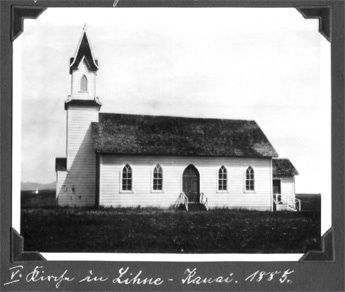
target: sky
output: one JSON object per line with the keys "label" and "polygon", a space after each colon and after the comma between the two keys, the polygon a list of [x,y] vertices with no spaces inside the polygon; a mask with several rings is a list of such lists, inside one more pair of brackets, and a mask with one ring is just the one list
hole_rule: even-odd
{"label": "sky", "polygon": [[22,65],[21,77],[13,82],[21,82],[22,96],[21,111],[21,181],[47,183],[55,181],[55,157],[65,157],[66,145],[66,115],[64,103],[71,91],[71,77],[69,73],[69,59],[74,55],[85,23],[94,54],[99,61],[99,69],[97,73],[97,95],[102,103],[101,112],[255,120],[259,125],[281,158],[289,158],[299,172],[296,178],[296,193],[320,193],[330,197],[330,45],[318,31],[318,20],[305,19],[294,8],[106,8],[49,8],[35,20],[24,20],[24,32],[20,38]]}

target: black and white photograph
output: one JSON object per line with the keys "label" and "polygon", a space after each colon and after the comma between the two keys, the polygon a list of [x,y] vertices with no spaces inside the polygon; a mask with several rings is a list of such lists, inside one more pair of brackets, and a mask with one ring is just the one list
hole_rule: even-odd
{"label": "black and white photograph", "polygon": [[89,253],[125,259],[153,254],[155,258],[180,260],[193,255],[207,260],[209,253],[222,258],[236,254],[263,255],[278,254],[296,260],[310,250],[322,250],[321,236],[331,227],[331,107],[330,42],[319,30],[319,19],[307,19],[295,8],[204,8],[198,9],[136,8],[126,9],[90,8],[48,8],[36,19],[26,19],[24,32],[14,43],[14,60],[18,65],[19,78],[13,77],[18,97],[15,107],[15,125],[21,134],[16,147],[18,159],[14,162],[16,195],[13,220],[24,239],[24,251],[39,251],[48,259],[63,258],[63,254],[81,253],[87,257]]}
{"label": "black and white photograph", "polygon": [[345,4],[341,1],[260,0],[226,1],[117,0],[85,1],[49,0],[1,0],[0,53],[1,57],[0,76],[0,228],[0,291],[344,291],[344,156]]}

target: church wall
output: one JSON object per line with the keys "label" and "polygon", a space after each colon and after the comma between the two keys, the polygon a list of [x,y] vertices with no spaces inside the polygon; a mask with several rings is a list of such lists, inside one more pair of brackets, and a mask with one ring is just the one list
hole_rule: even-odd
{"label": "church wall", "polygon": [[61,188],[57,195],[59,205],[82,206],[91,206],[95,204],[95,187],[96,171],[95,167],[96,163],[96,158],[93,146],[91,134],[91,122],[98,122],[98,108],[89,107],[69,106],[67,112],[67,168],[68,174],[63,178],[62,176],[58,178],[58,185],[61,185]]}
{"label": "church wall", "polygon": [[[93,147],[93,143],[91,129],[91,122],[98,122],[98,113],[99,115],[98,107],[92,107],[78,106],[72,105],[74,106],[68,106],[67,115],[67,169],[70,169],[73,165],[81,163],[84,165],[88,161],[90,157],[94,157],[95,155]],[[94,169],[95,163],[89,163]]]}
{"label": "church wall", "polygon": [[66,171],[57,171],[56,174],[56,197],[58,200],[59,202],[59,197],[61,193],[65,191],[63,188],[64,188],[64,183],[68,174],[68,172]]}
{"label": "church wall", "polygon": [[[263,210],[271,210],[272,190],[272,178],[271,159],[239,158],[174,157],[160,156],[128,156],[102,155],[100,161],[100,205],[107,206],[121,207],[130,206],[154,206],[167,208],[173,205],[182,191],[182,175],[185,169],[189,164],[193,164],[198,170],[200,175],[200,192],[204,193],[208,199],[209,207],[220,207],[243,208]],[[121,179],[122,169],[127,163],[132,167],[133,173],[133,187],[131,192],[121,191]],[[153,169],[158,162],[163,169],[163,191],[158,192],[152,190]],[[255,172],[255,192],[250,192],[245,191],[245,173],[248,166],[252,166]],[[218,185],[218,170],[224,164],[228,173],[228,191],[217,191]]]}

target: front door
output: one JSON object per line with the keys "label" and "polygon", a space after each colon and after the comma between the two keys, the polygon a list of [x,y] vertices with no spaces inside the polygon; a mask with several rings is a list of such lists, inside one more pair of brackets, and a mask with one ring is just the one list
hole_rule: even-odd
{"label": "front door", "polygon": [[273,204],[273,211],[276,211],[276,205],[280,203],[281,201],[281,180],[279,179],[273,179],[273,199],[274,197]]}
{"label": "front door", "polygon": [[199,201],[199,173],[197,169],[192,165],[189,165],[185,170],[183,174],[183,191],[186,195],[188,198],[189,203],[198,203]]}

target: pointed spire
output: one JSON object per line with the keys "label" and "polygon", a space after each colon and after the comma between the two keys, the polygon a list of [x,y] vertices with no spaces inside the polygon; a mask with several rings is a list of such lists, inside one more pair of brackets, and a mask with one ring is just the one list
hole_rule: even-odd
{"label": "pointed spire", "polygon": [[87,30],[86,24],[85,22],[83,29],[81,37],[74,57],[70,59],[70,73],[71,75],[72,71],[78,68],[79,64],[83,59],[86,61],[87,65],[91,71],[97,71],[98,69],[98,60],[94,58],[90,42],[89,41],[86,30]]}

